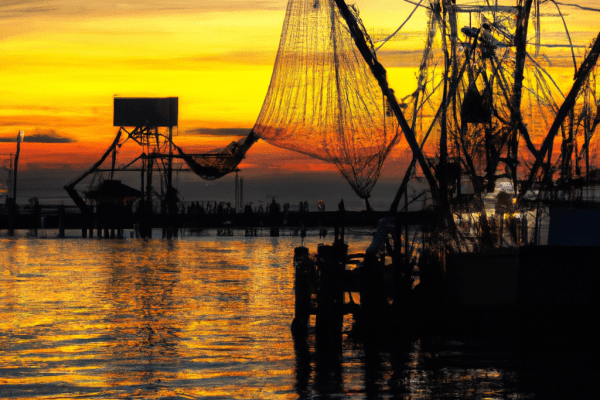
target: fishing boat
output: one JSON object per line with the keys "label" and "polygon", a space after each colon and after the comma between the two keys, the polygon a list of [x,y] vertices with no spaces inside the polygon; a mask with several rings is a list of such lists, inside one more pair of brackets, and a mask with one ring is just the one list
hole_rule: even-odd
{"label": "fishing boat", "polygon": [[[336,127],[336,134],[355,146],[352,130],[345,130],[345,110],[335,98],[343,98],[349,70],[367,71],[371,74],[352,76],[353,87],[377,88],[384,102],[367,111],[383,117],[370,128],[387,133],[390,118],[399,127],[413,157],[389,211],[389,223],[382,224],[370,249],[372,255],[382,264],[387,255],[401,279],[397,285],[424,293],[443,289],[448,305],[465,306],[560,304],[571,305],[600,304],[592,286],[582,282],[598,282],[599,275],[588,265],[599,256],[597,229],[600,213],[593,196],[581,196],[597,186],[592,163],[591,146],[600,118],[596,63],[600,52],[600,33],[585,50],[582,62],[577,63],[572,42],[562,45],[547,46],[541,42],[543,17],[550,15],[565,20],[558,4],[552,15],[541,0],[520,0],[506,5],[440,0],[412,3],[427,10],[426,44],[417,76],[417,89],[409,96],[398,100],[388,81],[384,65],[378,59],[378,50],[354,7],[349,7],[344,0],[290,1],[279,52],[288,64],[290,43],[323,43],[314,56],[316,64],[329,67],[291,69],[299,86],[309,83],[312,72],[323,72],[331,85],[326,98],[335,100],[323,110],[311,108],[311,123],[319,123],[327,114]],[[402,222],[398,212],[402,198],[408,204],[407,185],[417,169],[427,182],[436,218],[429,226],[423,226],[420,244],[409,243],[408,230],[392,224]],[[564,95],[545,67],[552,54],[545,50],[559,46],[572,51],[575,73],[571,90]],[[295,139],[294,120],[287,120],[292,128],[273,126],[266,117],[255,130],[276,144]],[[296,18],[316,25],[297,32],[320,32],[326,39],[287,42],[287,29]],[[279,89],[278,60],[265,104],[283,104],[287,94],[296,92],[288,86]],[[339,161],[339,156],[329,156],[342,170],[354,160]],[[414,267],[419,268],[420,283],[416,286],[410,281]],[[311,52],[302,52],[301,65],[311,65]],[[357,67],[339,68],[349,59],[362,61]],[[384,150],[400,141],[396,134]],[[268,115],[277,115],[275,107],[268,107]],[[585,252],[569,247],[586,246]],[[562,135],[561,145],[554,143]],[[335,141],[321,138],[326,143]]]}

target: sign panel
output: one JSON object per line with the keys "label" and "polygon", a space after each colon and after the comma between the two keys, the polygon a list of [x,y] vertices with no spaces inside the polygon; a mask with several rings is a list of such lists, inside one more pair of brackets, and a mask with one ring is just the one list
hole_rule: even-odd
{"label": "sign panel", "polygon": [[113,126],[120,127],[170,127],[178,125],[178,97],[158,98],[136,98],[114,97],[114,113]]}

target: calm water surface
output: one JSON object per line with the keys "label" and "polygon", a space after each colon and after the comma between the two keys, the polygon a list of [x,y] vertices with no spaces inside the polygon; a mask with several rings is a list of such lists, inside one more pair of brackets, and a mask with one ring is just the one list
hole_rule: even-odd
{"label": "calm water surface", "polygon": [[[292,251],[300,242],[298,237],[219,237],[209,236],[187,236],[173,241],[130,239],[122,240],[30,238],[0,239],[0,398],[187,399],[407,398],[461,398],[524,399],[535,398],[538,386],[529,385],[523,375],[528,363],[510,343],[461,337],[439,337],[402,339],[392,348],[361,344],[352,338],[352,318],[345,319],[341,358],[314,344],[314,333],[309,333],[308,341],[294,342],[290,329],[294,309]],[[367,235],[350,235],[351,250],[363,251],[370,239]],[[319,237],[308,237],[307,246],[315,251]]]}

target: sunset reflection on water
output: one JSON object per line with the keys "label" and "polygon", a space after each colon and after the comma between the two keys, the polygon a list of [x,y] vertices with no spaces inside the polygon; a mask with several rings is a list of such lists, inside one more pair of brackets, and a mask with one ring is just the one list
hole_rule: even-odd
{"label": "sunset reflection on water", "polygon": [[22,398],[70,393],[71,396],[139,396],[150,398],[179,395],[184,396],[278,397],[287,392],[292,398],[294,354],[289,327],[293,311],[293,272],[289,255],[292,244],[289,239],[226,240],[207,237],[184,239],[170,242],[159,240],[108,241],[75,239],[59,240],[16,239],[2,241],[0,293],[1,316],[0,325],[0,392]]}
{"label": "sunset reflection on water", "polygon": [[[301,243],[298,237],[219,237],[213,236],[187,236],[174,240],[35,239],[0,239],[0,398],[27,399],[70,398],[288,399],[321,397],[340,398],[405,398],[422,399],[458,396],[462,398],[533,398],[518,390],[519,376],[514,364],[512,350],[483,350],[467,342],[455,343],[447,338],[399,340],[390,348],[373,343],[359,343],[352,333],[353,318],[346,315],[338,351],[316,342],[314,329],[309,330],[307,340],[295,340],[290,330],[294,309],[292,250]],[[349,235],[351,248],[362,251],[370,240],[369,235]],[[312,253],[321,240],[316,235],[306,239]]]}

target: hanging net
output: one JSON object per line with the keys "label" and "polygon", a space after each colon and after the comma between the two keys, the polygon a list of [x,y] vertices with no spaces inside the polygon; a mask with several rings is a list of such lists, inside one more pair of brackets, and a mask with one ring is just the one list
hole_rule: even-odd
{"label": "hanging net", "polygon": [[181,148],[175,146],[179,154],[194,173],[204,179],[209,180],[214,180],[222,177],[227,174],[236,170],[238,165],[243,159],[249,148],[258,140],[258,136],[253,131],[248,136],[235,142],[231,142],[229,145],[222,149],[218,149],[206,154],[196,154],[192,155],[184,153]]}
{"label": "hanging net", "polygon": [[344,21],[332,0],[289,0],[278,52],[270,85],[254,131],[261,138],[274,145],[334,163],[360,197],[366,199],[377,180],[386,157],[398,139],[398,129],[393,114],[388,111],[386,102],[377,83],[356,47]]}

